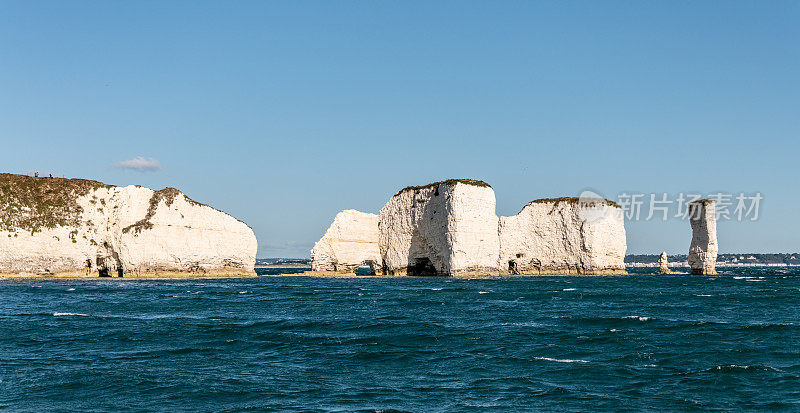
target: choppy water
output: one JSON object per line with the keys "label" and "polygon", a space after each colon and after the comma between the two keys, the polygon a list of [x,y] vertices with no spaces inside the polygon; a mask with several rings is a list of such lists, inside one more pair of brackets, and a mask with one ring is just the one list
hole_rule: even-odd
{"label": "choppy water", "polygon": [[111,280],[0,282],[0,406],[14,410],[156,410],[160,411],[257,410],[399,410],[403,411],[542,410],[700,410],[773,408],[800,411],[800,271],[796,268],[731,269],[721,276],[524,277],[495,279],[399,278],[332,279],[265,276],[252,279],[151,281]]}

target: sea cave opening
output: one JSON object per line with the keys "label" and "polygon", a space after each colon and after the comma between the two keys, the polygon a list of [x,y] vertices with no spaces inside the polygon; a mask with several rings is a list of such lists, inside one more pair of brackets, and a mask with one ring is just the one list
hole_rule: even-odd
{"label": "sea cave opening", "polygon": [[436,269],[429,258],[424,257],[415,259],[414,263],[408,267],[407,274],[413,276],[433,276],[437,275]]}

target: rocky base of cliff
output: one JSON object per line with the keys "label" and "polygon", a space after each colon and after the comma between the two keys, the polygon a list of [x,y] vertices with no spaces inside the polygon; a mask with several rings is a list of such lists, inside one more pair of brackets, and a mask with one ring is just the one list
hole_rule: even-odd
{"label": "rocky base of cliff", "polygon": [[691,274],[694,275],[717,275],[717,271],[714,269],[691,269]]}
{"label": "rocky base of cliff", "polygon": [[628,272],[624,269],[605,269],[588,271],[574,268],[566,268],[564,269],[544,269],[540,270],[530,269],[517,272],[504,271],[499,274],[504,275],[510,275],[531,276],[535,275],[552,276],[587,275],[588,276],[595,275],[599,276],[610,275],[628,275]]}
{"label": "rocky base of cliff", "polygon": [[[168,279],[191,278],[233,278],[256,277],[256,273],[233,268],[231,269],[224,269],[208,272],[171,272],[173,271],[125,273],[123,277],[110,274],[107,278],[122,279]],[[55,279],[77,279],[90,278],[94,279],[98,278],[97,272],[75,271],[64,271],[66,272],[48,273],[50,272],[38,273],[28,273],[24,272],[16,273],[0,273],[0,279],[28,279],[41,278],[46,279],[50,278]]]}

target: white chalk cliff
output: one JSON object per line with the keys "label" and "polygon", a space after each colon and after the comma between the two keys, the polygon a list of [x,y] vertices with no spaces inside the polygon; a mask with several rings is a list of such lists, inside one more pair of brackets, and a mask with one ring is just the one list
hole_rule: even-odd
{"label": "white chalk cliff", "polygon": [[688,211],[692,232],[692,237],[688,257],[688,263],[691,268],[691,273],[698,275],[713,275],[717,273],[715,268],[718,252],[718,248],[716,230],[716,220],[715,205],[713,200],[705,199],[688,203]]}
{"label": "white chalk cliff", "polygon": [[368,265],[372,272],[378,272],[381,260],[378,244],[378,215],[360,212],[355,210],[346,210],[337,214],[333,222],[324,235],[314,246],[311,253],[312,265],[312,271],[321,271],[347,273],[353,272],[362,265]]}
{"label": "white chalk cliff", "polygon": [[500,218],[500,263],[508,266],[504,269],[513,274],[618,274],[625,273],[624,258],[626,250],[626,236],[621,208],[615,203],[604,199],[560,198],[536,200],[528,204],[515,216]]}
{"label": "white chalk cliff", "polygon": [[252,275],[254,267],[257,241],[251,228],[231,216],[206,205],[195,202],[176,189],[168,188],[158,191],[138,186],[118,187],[81,179],[39,178],[0,173],[0,274],[41,274],[131,276],[168,274],[197,275]]}
{"label": "white chalk cliff", "polygon": [[[622,212],[618,205],[605,199],[562,198],[533,201],[516,216],[498,218],[495,212],[495,195],[491,187],[482,181],[455,179],[417,187],[405,188],[392,197],[380,211],[377,238],[359,238],[362,246],[347,262],[348,267],[371,258],[374,251],[368,240],[376,240],[379,247],[380,273],[388,275],[479,275],[504,273],[521,274],[625,274],[624,259],[626,244]],[[319,271],[341,271],[340,267],[331,266],[331,257],[344,248],[334,246],[330,239],[353,238],[352,233],[368,235],[359,224],[352,224],[352,228],[339,228],[339,216],[312,252],[312,267]],[[328,235],[336,226],[335,236]]]}
{"label": "white chalk cliff", "polygon": [[379,243],[383,266],[387,275],[483,274],[496,271],[499,251],[499,239],[497,229],[498,218],[495,214],[495,198],[493,190],[488,185],[478,181],[462,180],[451,180],[418,187],[409,187],[394,195],[381,210],[379,223],[380,235]]}

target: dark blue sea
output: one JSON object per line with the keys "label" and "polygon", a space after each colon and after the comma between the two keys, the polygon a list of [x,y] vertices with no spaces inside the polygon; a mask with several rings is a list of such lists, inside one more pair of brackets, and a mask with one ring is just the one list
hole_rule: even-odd
{"label": "dark blue sea", "polygon": [[633,270],[641,275],[600,277],[511,277],[487,279],[435,278],[316,278],[264,276],[248,279],[138,281],[124,280],[0,281],[0,408],[15,411],[489,411],[800,410],[800,268],[723,268],[720,276],[644,275],[654,269]]}

